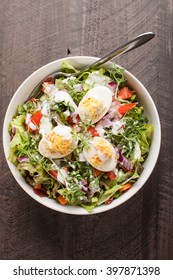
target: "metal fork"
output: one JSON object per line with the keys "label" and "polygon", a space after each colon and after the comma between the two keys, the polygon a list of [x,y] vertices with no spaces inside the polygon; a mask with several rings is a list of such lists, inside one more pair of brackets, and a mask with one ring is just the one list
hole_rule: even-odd
{"label": "metal fork", "polygon": [[50,74],[43,79],[42,80],[34,89],[31,94],[28,98],[28,100],[32,98],[38,99],[39,98],[43,95],[42,88],[42,83],[47,80],[51,78],[54,80],[60,77],[69,77],[73,76],[76,77],[81,75],[84,71],[88,71],[92,69],[100,66],[104,63],[110,60],[115,57],[117,57],[122,54],[126,53],[144,44],[153,38],[156,35],[152,32],[148,32],[140,35],[125,43],[94,63],[86,67],[81,70],[77,70],[76,72],[72,73],[65,73],[60,71],[56,71]]}

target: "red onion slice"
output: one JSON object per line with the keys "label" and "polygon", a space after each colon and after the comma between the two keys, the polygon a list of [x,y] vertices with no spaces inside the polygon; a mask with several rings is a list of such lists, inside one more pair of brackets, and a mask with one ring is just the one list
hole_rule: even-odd
{"label": "red onion slice", "polygon": [[116,86],[117,88],[117,83],[114,81],[109,82],[108,84],[115,93]]}
{"label": "red onion slice", "polygon": [[16,159],[21,163],[22,162],[28,162],[29,160],[28,156],[21,156]]}
{"label": "red onion slice", "polygon": [[14,136],[16,132],[16,127],[13,127],[12,125],[12,131],[11,131]]}
{"label": "red onion slice", "polygon": [[119,161],[122,166],[129,171],[133,169],[133,166],[130,160],[122,155],[123,154],[119,153]]}

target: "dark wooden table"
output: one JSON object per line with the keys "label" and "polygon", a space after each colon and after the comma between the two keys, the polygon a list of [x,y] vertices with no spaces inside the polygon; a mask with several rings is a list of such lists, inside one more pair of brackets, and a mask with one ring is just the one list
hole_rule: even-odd
{"label": "dark wooden table", "polygon": [[160,116],[162,128],[162,142],[160,155],[153,173],[142,189],[126,203],[113,210],[98,215],[86,216],[75,216],[59,213],[40,205],[29,197],[18,185],[8,169],[4,156],[1,139],[1,150],[0,155],[1,167],[0,196],[0,259],[173,259],[173,151],[173,46],[173,5],[172,0],[111,0],[107,1],[99,0],[51,0],[47,1],[39,0],[34,1],[30,0],[1,0],[1,24],[1,46],[1,70],[1,102],[0,119],[2,132],[3,119],[9,102],[19,85],[34,71],[48,62],[70,55],[84,55],[101,56],[127,40],[141,33],[148,31],[154,31],[157,35],[151,42],[115,60],[137,76],[149,91],[156,104]]}

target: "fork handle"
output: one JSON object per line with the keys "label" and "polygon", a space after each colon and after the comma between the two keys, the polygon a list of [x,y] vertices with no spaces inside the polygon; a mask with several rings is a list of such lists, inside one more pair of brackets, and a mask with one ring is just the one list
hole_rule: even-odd
{"label": "fork handle", "polygon": [[42,83],[46,78],[51,76],[52,74],[55,78],[56,76],[56,74],[60,76],[60,75],[65,77],[74,76],[78,76],[85,71],[87,71],[94,68],[99,66],[115,57],[119,57],[118,56],[136,48],[144,44],[153,38],[156,35],[152,32],[146,32],[148,33],[144,33],[125,43],[105,56],[94,63],[90,65],[75,73],[69,74],[71,73],[56,72],[52,73],[43,79],[35,88],[32,93],[27,100],[31,98],[31,97],[38,98],[44,93],[41,92],[42,84]]}
{"label": "fork handle", "polygon": [[148,33],[144,33],[125,43],[100,59],[91,65],[84,68],[77,74],[78,76],[81,72],[86,71],[87,71],[95,67],[97,67],[110,60],[115,57],[117,57],[122,54],[127,53],[127,52],[136,48],[144,44],[153,38],[156,35],[152,32],[146,32]]}

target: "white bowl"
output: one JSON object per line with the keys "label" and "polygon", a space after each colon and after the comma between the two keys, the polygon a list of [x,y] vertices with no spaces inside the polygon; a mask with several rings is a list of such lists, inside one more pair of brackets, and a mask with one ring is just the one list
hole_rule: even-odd
{"label": "white bowl", "polygon": [[[159,154],[161,138],[161,133],[160,122],[157,110],[153,101],[150,95],[146,89],[136,77],[135,77],[129,72],[125,69],[125,75],[128,81],[128,83],[138,94],[137,98],[144,108],[145,113],[149,120],[154,126],[154,131],[153,138],[149,154],[144,164],[144,169],[141,175],[138,180],[134,183],[133,187],[121,196],[108,205],[103,205],[96,207],[90,214],[84,209],[78,206],[62,206],[55,201],[54,199],[50,199],[46,197],[40,197],[34,193],[32,188],[26,183],[24,179],[16,168],[12,163],[8,161],[10,137],[8,133],[8,127],[9,123],[16,112],[16,108],[18,104],[23,104],[32,91],[39,82],[46,76],[55,71],[60,69],[63,61],[66,60],[71,64],[78,69],[82,68],[86,66],[95,62],[98,58],[94,57],[82,56],[77,56],[75,57],[70,57],[57,60],[50,63],[42,67],[29,76],[20,86],[15,93],[9,105],[5,116],[3,130],[3,142],[4,150],[8,165],[15,179],[25,192],[38,202],[47,207],[57,211],[69,214],[81,215],[94,214],[103,212],[109,210],[118,206],[126,201],[139,191],[145,183],[151,174],[156,163]],[[109,63],[105,64],[109,66]]]}

